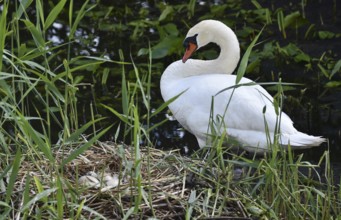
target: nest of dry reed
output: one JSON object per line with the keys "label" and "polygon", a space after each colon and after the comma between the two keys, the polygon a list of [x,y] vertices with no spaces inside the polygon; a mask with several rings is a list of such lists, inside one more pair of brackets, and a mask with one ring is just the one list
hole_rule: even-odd
{"label": "nest of dry reed", "polygon": [[[72,193],[73,203],[84,204],[82,215],[88,219],[96,218],[97,214],[108,219],[120,219],[129,215],[128,219],[148,219],[149,217],[159,219],[185,219],[186,213],[202,219],[250,219],[243,205],[232,191],[218,189],[214,179],[220,174],[216,168],[208,167],[202,159],[195,160],[182,155],[177,151],[164,151],[153,148],[141,148],[139,152],[141,160],[137,162],[134,153],[134,149],[130,146],[108,142],[100,142],[84,152],[62,169],[51,168],[46,160],[39,158],[32,160],[22,161],[16,184],[17,192],[21,192],[28,175],[39,179],[44,188],[49,188],[54,175],[62,175],[63,190],[65,194]],[[100,182],[95,186],[80,184],[79,179],[90,174],[95,173]],[[59,149],[55,151],[55,157],[59,162],[75,149],[70,147],[70,149]],[[119,183],[114,186],[106,186],[103,180],[103,176],[108,174],[117,178]],[[29,193],[33,196],[37,191],[33,181],[31,181],[32,188]],[[67,208],[65,210],[65,218],[69,217]],[[207,171],[205,175],[201,174],[203,170]],[[216,208],[220,205],[219,210]]]}

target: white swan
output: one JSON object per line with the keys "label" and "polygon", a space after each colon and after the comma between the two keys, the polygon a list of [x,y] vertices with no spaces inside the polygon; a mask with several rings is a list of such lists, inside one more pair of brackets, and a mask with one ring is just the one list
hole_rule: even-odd
{"label": "white swan", "polygon": [[[210,114],[215,119],[220,117],[221,123],[215,127],[220,134],[225,130],[228,137],[238,141],[241,146],[248,151],[257,152],[268,151],[269,140],[273,141],[275,133],[277,116],[272,102],[273,98],[265,89],[258,85],[248,86],[241,86],[235,89],[229,89],[216,95],[219,91],[235,85],[236,75],[230,75],[236,67],[240,58],[240,52],[238,39],[232,30],[221,22],[213,20],[204,20],[199,23],[190,29],[184,42],[186,49],[183,59],[175,62],[168,66],[162,75],[160,84],[162,97],[166,101],[181,93],[183,93],[168,106],[175,117],[184,128],[196,136],[200,147],[206,146],[212,131],[210,124]],[[311,136],[298,131],[293,127],[293,123],[289,117],[282,112],[280,124],[280,136],[279,140],[281,145],[285,147],[289,145],[294,149],[302,149],[320,145],[326,139],[319,137]],[[221,49],[218,59],[205,61],[204,60],[188,59],[195,50],[211,42],[216,43]],[[242,78],[239,84],[254,82],[249,79]]]}

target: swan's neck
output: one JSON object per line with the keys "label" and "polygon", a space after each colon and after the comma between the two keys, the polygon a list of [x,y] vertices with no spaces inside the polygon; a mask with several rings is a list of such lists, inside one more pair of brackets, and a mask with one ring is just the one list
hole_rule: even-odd
{"label": "swan's neck", "polygon": [[232,74],[235,69],[236,68],[240,58],[240,51],[238,39],[232,30],[224,25],[221,24],[214,27],[207,35],[210,36],[208,42],[212,42],[217,44],[220,48],[220,54],[217,59],[212,60],[208,60],[188,59],[186,63],[179,61],[172,63],[165,71],[162,76],[164,81],[170,82],[170,80],[174,80],[188,77],[193,76],[211,74]]}
{"label": "swan's neck", "polygon": [[232,74],[238,64],[240,57],[240,51],[238,39],[232,30],[224,25],[225,26],[218,26],[209,34],[211,39],[210,41],[217,44],[220,48],[220,53],[217,59],[211,60],[204,60],[190,59],[185,63],[183,65],[184,71],[181,71],[181,73],[184,77],[189,76],[195,75],[212,74]]}
{"label": "swan's neck", "polygon": [[210,70],[207,74],[211,73],[232,74],[235,69],[236,68],[240,58],[240,51],[238,39],[234,33],[230,28],[223,25],[219,25],[212,31],[211,36],[211,41],[219,46],[221,50],[219,55],[217,59],[207,61],[203,61],[201,65],[205,65]]}

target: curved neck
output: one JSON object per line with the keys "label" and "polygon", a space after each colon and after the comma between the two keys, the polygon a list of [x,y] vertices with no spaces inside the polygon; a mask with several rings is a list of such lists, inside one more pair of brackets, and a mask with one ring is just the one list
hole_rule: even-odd
{"label": "curved neck", "polygon": [[165,71],[162,77],[163,79],[167,78],[167,80],[174,80],[188,77],[197,75],[214,74],[232,74],[238,64],[240,57],[240,51],[238,39],[234,33],[230,28],[219,22],[212,25],[204,30],[203,38],[197,41],[203,43],[200,45],[204,46],[210,42],[216,43],[220,48],[220,53],[217,59],[212,60],[208,60],[188,59],[186,63],[182,63],[182,61],[178,61],[171,64]]}
{"label": "curved neck", "polygon": [[240,52],[239,43],[237,38],[233,31],[228,27],[222,24],[219,24],[212,28],[210,33],[206,34],[210,37],[209,41],[217,44],[220,48],[220,53],[217,59],[211,60],[206,60],[206,61],[194,59],[189,59],[184,65],[184,69],[190,68],[191,71],[182,72],[185,74],[193,75],[214,74],[232,74],[237,66],[240,59]]}
{"label": "curved neck", "polygon": [[207,61],[206,65],[210,65],[212,69],[210,70],[216,70],[215,73],[232,74],[237,66],[240,59],[240,51],[239,42],[234,32],[228,27],[224,25],[220,25],[215,28],[214,34],[211,41],[217,44],[221,48],[220,54],[217,59],[213,60]]}

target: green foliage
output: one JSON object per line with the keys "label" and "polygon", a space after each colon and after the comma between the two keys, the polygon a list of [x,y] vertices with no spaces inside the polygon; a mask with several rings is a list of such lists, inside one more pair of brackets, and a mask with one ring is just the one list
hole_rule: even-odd
{"label": "green foliage", "polygon": [[[73,150],[71,154],[62,160],[56,160],[55,155],[56,149],[63,148],[80,140],[80,138],[90,126],[94,126],[101,120],[93,118],[79,128],[77,104],[78,91],[84,77],[77,76],[76,72],[86,72],[91,67],[97,66],[109,60],[98,57],[72,57],[71,53],[66,54],[67,59],[61,59],[55,54],[65,54],[65,45],[53,46],[46,37],[52,26],[64,11],[66,0],[55,5],[45,18],[43,1],[24,1],[17,3],[5,1],[2,10],[0,25],[2,32],[0,39],[1,55],[1,71],[0,82],[1,86],[0,99],[1,147],[3,152],[0,157],[1,183],[1,188],[5,193],[0,196],[2,201],[1,219],[14,218],[13,213],[26,219],[32,214],[33,209],[35,218],[63,218],[67,209],[65,202],[68,198],[64,191],[66,181],[63,175],[64,165],[77,157],[93,144],[110,129],[110,126],[97,133],[87,142]],[[37,167],[36,159],[46,161],[45,167],[39,170],[44,170],[43,175],[50,177],[49,188],[45,188],[47,183],[42,181],[38,176],[30,177],[31,174],[26,175],[21,203],[15,188],[18,180],[25,167],[22,163],[28,163]],[[80,216],[80,210],[76,212],[72,209],[67,212],[72,216]],[[26,31],[30,39],[21,39],[21,33]],[[26,12],[32,7],[36,12],[35,17]],[[69,200],[70,205],[78,202],[74,194],[73,200]],[[77,14],[78,22],[85,13],[84,11]],[[7,16],[10,5],[13,12],[11,17]],[[73,31],[77,29],[77,24],[73,24]],[[83,205],[81,210],[89,208]],[[9,180],[5,185],[3,179]],[[49,173],[44,173],[46,167]],[[69,7],[72,8],[72,0]],[[38,192],[32,195],[32,191]]]}

